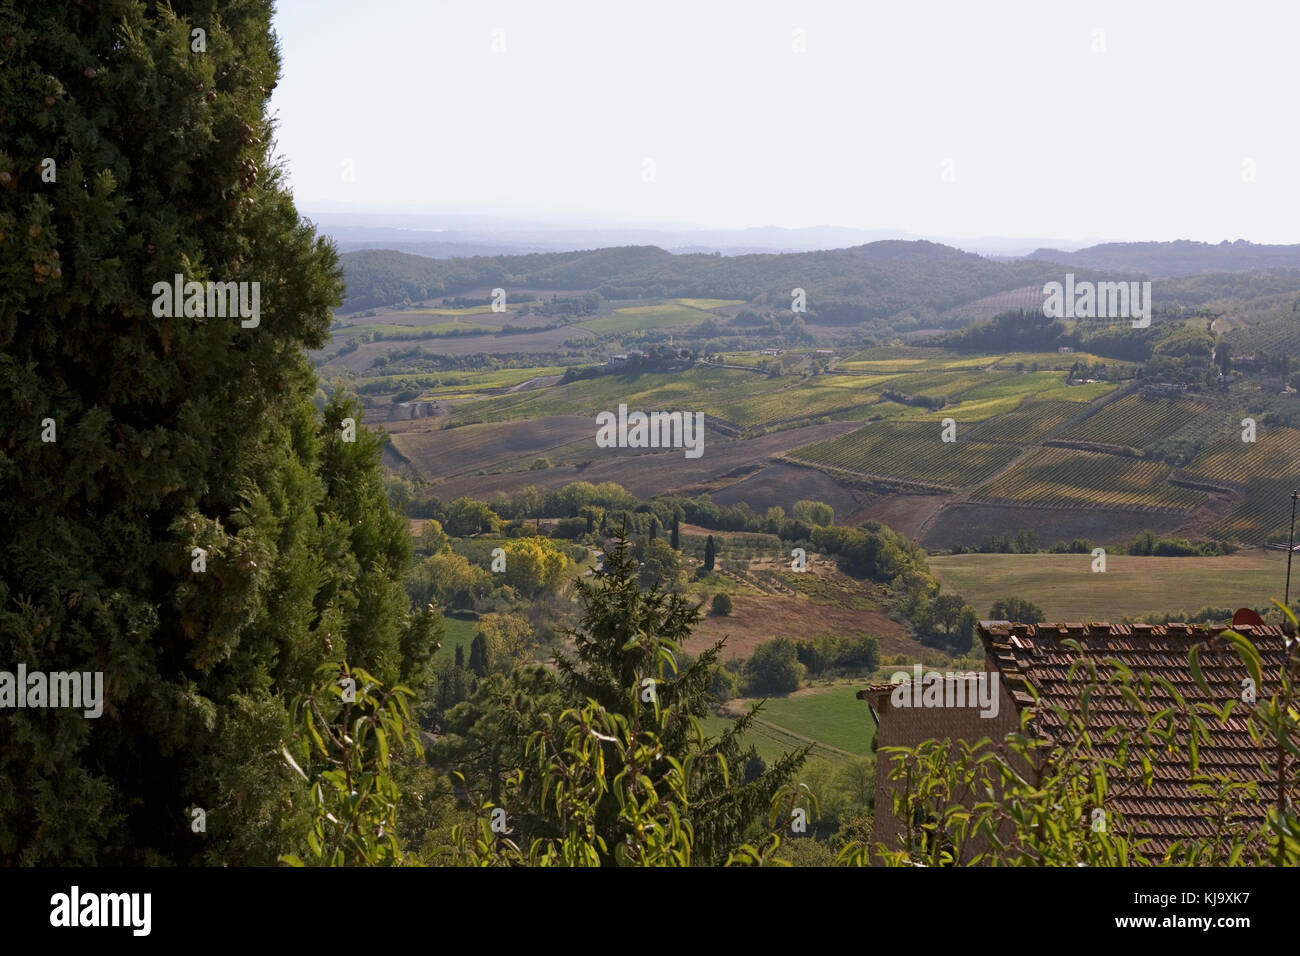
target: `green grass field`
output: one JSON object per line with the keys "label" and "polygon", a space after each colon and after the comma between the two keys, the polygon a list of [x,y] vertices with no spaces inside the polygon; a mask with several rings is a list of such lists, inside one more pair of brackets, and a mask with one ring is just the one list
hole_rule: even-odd
{"label": "green grass field", "polygon": [[996,360],[996,356],[955,353],[937,349],[906,346],[881,346],[851,355],[847,360],[837,363],[836,369],[873,372],[914,372],[945,369],[978,368],[989,365]]}
{"label": "green grass field", "polygon": [[929,566],[944,588],[960,594],[985,618],[995,600],[1011,596],[1027,599],[1043,608],[1049,620],[1071,622],[1090,620],[1119,622],[1126,616],[1183,611],[1190,614],[1207,605],[1229,608],[1269,606],[1271,598],[1282,598],[1286,560],[1285,552],[1250,551],[1233,555],[1209,558],[1140,557],[1108,554],[1106,573],[1093,573],[1091,554],[976,554],[931,556]]}
{"label": "green grass field", "polygon": [[[785,753],[810,743],[815,743],[812,755],[837,762],[847,759],[847,755],[869,755],[875,733],[875,727],[867,703],[856,698],[855,693],[868,681],[847,679],[827,684],[817,684],[794,696],[768,698],[744,742],[754,744],[758,752],[769,765]],[[727,718],[712,716],[704,721],[706,733],[716,735],[727,726]],[[747,706],[752,701],[746,699],[738,702]]]}
{"label": "green grass field", "polygon": [[875,731],[867,703],[856,698],[856,691],[867,684],[865,680],[842,680],[826,685],[815,685],[793,696],[768,699],[760,713],[760,718],[792,732],[841,750],[860,755],[870,754]]}
{"label": "green grass field", "polygon": [[[731,408],[735,414],[761,417],[764,412],[761,402],[752,413],[743,411],[748,400],[790,387],[790,382],[742,371],[719,369],[695,368],[681,372],[614,374],[464,403],[455,409],[453,416],[456,423],[515,420],[567,414],[591,414],[593,409],[615,409],[623,402],[631,409],[650,410],[658,409],[699,411],[729,419],[726,409]],[[793,414],[799,414],[799,402],[786,400],[784,407],[794,406]],[[844,402],[853,400],[848,390],[840,390],[833,396],[839,401],[841,391],[847,396]],[[783,406],[779,401],[776,407],[779,412]]]}
{"label": "green grass field", "polygon": [[821,376],[735,402],[718,404],[705,410],[742,427],[758,426],[773,422],[846,412],[861,409],[878,400],[880,396],[874,389],[879,379],[860,376]]}
{"label": "green grass field", "polygon": [[1061,385],[1037,393],[1034,397],[1040,401],[1063,401],[1084,403],[1105,396],[1120,386],[1118,382],[1096,382],[1091,384]]}
{"label": "green grass field", "polygon": [[1080,363],[1089,365],[1106,364],[1115,367],[1124,367],[1131,364],[1085,352],[1071,352],[1067,353],[1051,352],[1015,352],[1001,357],[996,361],[999,367],[1013,367],[1019,364],[1029,367],[1036,363],[1041,367],[1069,369],[1073,364]]}
{"label": "green grass field", "polygon": [[723,307],[740,305],[744,304],[744,300],[689,298],[677,298],[669,301],[695,309],[710,310]]}
{"label": "green grass field", "polygon": [[454,659],[456,645],[463,647],[466,660],[468,660],[469,646],[477,632],[477,622],[469,620],[464,620],[448,617],[444,617],[445,636],[442,642],[442,647],[438,654],[441,658],[444,654],[447,659]]}

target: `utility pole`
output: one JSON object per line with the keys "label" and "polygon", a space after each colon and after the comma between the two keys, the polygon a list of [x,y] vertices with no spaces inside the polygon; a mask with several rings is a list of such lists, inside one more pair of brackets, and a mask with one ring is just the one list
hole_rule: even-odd
{"label": "utility pole", "polygon": [[1296,510],[1297,501],[1300,500],[1300,491],[1293,491],[1291,496],[1292,504],[1292,510],[1289,541],[1286,583],[1283,604],[1289,607],[1289,589],[1291,577],[1291,569],[1295,543],[1294,537]]}

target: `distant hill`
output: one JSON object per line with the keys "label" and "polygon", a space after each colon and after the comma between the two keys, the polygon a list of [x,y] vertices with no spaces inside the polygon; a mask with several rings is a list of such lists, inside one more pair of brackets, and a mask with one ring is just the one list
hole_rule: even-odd
{"label": "distant hill", "polygon": [[691,297],[740,299],[774,307],[789,306],[793,288],[805,289],[810,309],[823,322],[849,324],[911,311],[940,313],[997,293],[1047,281],[1061,274],[1061,267],[1039,259],[1001,262],[929,241],[886,240],[842,249],[797,253],[726,256],[702,254],[675,255],[655,246],[629,246],[569,252],[434,259],[388,250],[375,249],[343,253],[342,258],[348,292],[341,311],[349,312],[493,287],[599,291],[605,298]]}
{"label": "distant hill", "polygon": [[1025,258],[1099,270],[1117,270],[1142,272],[1153,278],[1175,277],[1213,273],[1300,268],[1300,245],[1272,245],[1251,243],[1244,240],[1214,244],[1184,240],[1167,242],[1105,243],[1070,252],[1045,248],[1036,250]]}

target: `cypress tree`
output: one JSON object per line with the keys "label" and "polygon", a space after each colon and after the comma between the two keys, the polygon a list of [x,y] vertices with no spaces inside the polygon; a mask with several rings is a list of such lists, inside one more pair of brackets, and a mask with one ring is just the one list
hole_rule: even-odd
{"label": "cypress tree", "polygon": [[680,550],[680,520],[679,516],[675,514],[671,531],[670,541],[671,547],[675,550]]}
{"label": "cypress tree", "polygon": [[489,649],[485,635],[479,631],[471,642],[469,658],[469,669],[479,678],[486,677],[490,669]]}
{"label": "cypress tree", "polygon": [[713,536],[709,535],[706,542],[703,567],[707,571],[713,571],[715,566],[716,552],[716,547]]}
{"label": "cypress tree", "polygon": [[463,645],[457,644],[455,648],[454,663],[454,667],[459,668],[464,668],[464,650]]}
{"label": "cypress tree", "polygon": [[[400,580],[412,551],[404,520],[388,508],[377,470],[382,441],[361,427],[359,407],[341,395],[314,405],[318,387],[303,350],[323,347],[342,286],[336,251],[300,219],[273,160],[267,102],[280,74],[267,0],[230,4],[176,0],[171,5],[105,0],[99,3],[6,5],[0,21],[0,401],[8,412],[0,432],[0,656],[8,668],[103,673],[102,715],[91,719],[75,708],[13,709],[0,716],[0,864],[268,864],[304,843],[307,794],[274,755],[291,731],[287,700],[311,689],[316,668],[345,659],[385,681],[427,688],[441,619],[430,610],[412,617]],[[213,316],[205,294],[169,304],[161,294],[179,273],[185,281],[243,283],[247,306],[258,283],[258,315]],[[206,833],[190,831],[193,807],[206,810]]]}

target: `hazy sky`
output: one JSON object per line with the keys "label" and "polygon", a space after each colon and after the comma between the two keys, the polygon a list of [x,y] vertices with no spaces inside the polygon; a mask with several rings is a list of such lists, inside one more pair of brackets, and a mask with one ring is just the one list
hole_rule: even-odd
{"label": "hazy sky", "polygon": [[1296,116],[1295,43],[1300,30],[1300,3],[857,2],[846,0],[653,0],[364,0],[279,0],[275,25],[283,48],[284,76],[271,101],[279,120],[278,141],[299,206],[346,203],[372,210],[475,212],[517,218],[671,221],[714,227],[837,225],[953,236],[1300,241],[1300,123]]}

